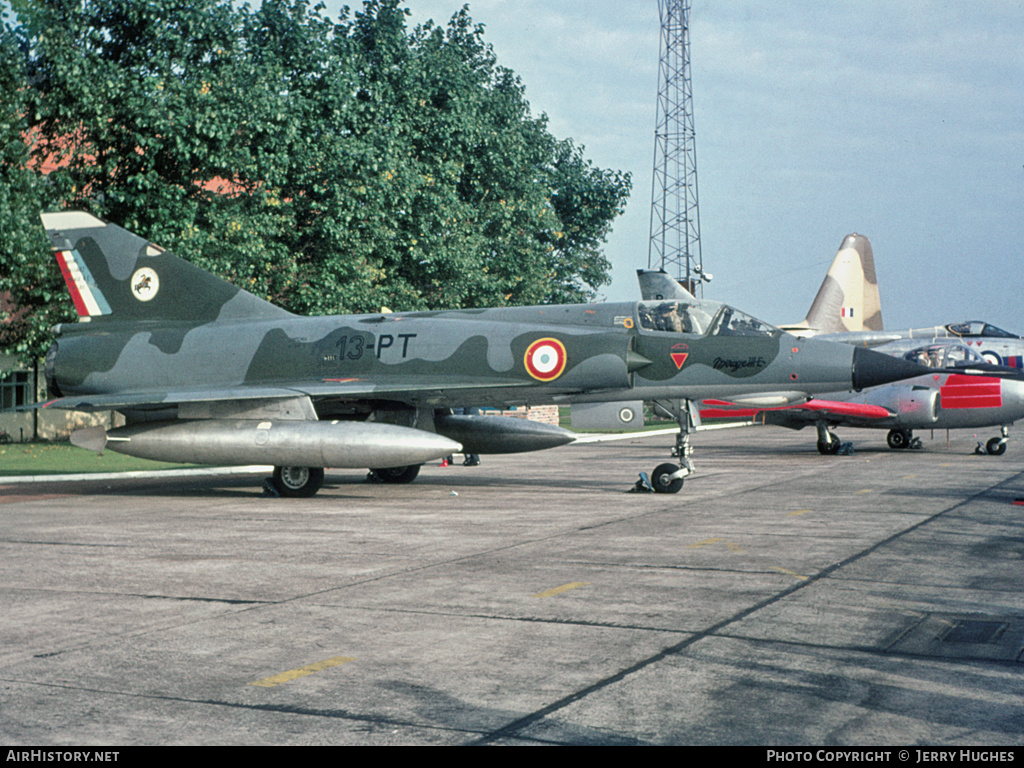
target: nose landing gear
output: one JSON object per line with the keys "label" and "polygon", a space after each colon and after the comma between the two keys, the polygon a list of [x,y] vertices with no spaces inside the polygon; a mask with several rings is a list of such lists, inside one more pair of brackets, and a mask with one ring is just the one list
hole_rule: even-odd
{"label": "nose landing gear", "polygon": [[997,456],[1003,455],[1006,451],[1008,440],[1008,426],[1001,426],[1001,437],[994,437],[988,440],[983,449],[980,441],[975,451],[976,454],[985,454]]}

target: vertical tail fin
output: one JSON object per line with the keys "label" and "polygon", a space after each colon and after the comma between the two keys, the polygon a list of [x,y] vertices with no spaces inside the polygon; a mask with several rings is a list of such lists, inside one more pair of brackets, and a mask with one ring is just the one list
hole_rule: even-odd
{"label": "vertical tail fin", "polygon": [[692,301],[695,297],[678,281],[663,270],[647,270],[637,269],[637,276],[640,287],[642,300],[649,301],[659,301],[667,299],[686,300]]}
{"label": "vertical tail fin", "polygon": [[883,330],[879,292],[871,245],[866,237],[853,233],[845,237],[804,321],[798,324],[783,327],[797,332],[804,330],[820,333],[832,333],[877,330]]}
{"label": "vertical tail fin", "polygon": [[101,322],[182,321],[196,324],[231,319],[286,317],[289,313],[181,259],[129,231],[83,212],[67,212],[42,214],[43,224],[52,242],[57,260],[81,321]]}

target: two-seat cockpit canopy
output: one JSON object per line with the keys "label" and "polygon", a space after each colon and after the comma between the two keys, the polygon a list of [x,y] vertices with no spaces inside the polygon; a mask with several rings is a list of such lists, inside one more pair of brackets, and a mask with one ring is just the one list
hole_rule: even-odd
{"label": "two-seat cockpit canopy", "polygon": [[982,321],[969,321],[960,323],[953,323],[946,326],[949,333],[955,336],[968,337],[1018,338],[1020,337],[995,326]]}
{"label": "two-seat cockpit canopy", "polygon": [[678,300],[642,301],[637,304],[640,327],[645,330],[700,335],[768,337],[776,337],[782,334],[781,330],[754,318],[727,305],[708,305]]}
{"label": "two-seat cockpit canopy", "polygon": [[944,368],[960,368],[972,365],[983,365],[989,363],[978,353],[962,344],[952,343],[954,344],[932,344],[916,348],[904,354],[904,359],[931,368],[939,369]]}

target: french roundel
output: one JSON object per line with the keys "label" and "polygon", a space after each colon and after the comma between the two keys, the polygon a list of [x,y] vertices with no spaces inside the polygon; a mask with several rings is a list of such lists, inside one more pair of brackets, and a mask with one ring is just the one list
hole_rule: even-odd
{"label": "french roundel", "polygon": [[527,349],[524,358],[524,362],[527,372],[534,378],[545,382],[554,380],[562,374],[566,366],[567,354],[564,345],[555,338],[542,338],[531,343]]}

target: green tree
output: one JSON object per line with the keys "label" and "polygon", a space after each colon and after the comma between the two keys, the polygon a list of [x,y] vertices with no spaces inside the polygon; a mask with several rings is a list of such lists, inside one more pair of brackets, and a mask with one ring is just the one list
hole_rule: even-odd
{"label": "green tree", "polygon": [[[34,137],[29,158],[12,157],[11,168],[39,167],[45,159],[60,161],[43,186],[33,171],[24,176],[24,205],[82,208],[120,224],[295,312],[317,314],[375,310],[384,305],[403,310],[586,300],[609,276],[601,246],[615,216],[622,211],[630,186],[629,175],[594,168],[572,142],[551,137],[544,117],[531,117],[521,81],[501,66],[464,8],[444,28],[431,23],[409,30],[397,0],[371,0],[331,21],[303,0],[265,0],[257,10],[220,0],[13,0],[20,26],[6,25],[5,67],[21,102],[4,111],[23,122],[7,134]],[[26,260],[0,276],[2,291],[32,272],[47,288],[17,301],[41,312],[61,288],[37,235],[24,237]],[[23,335],[22,349],[41,350],[42,333]]]}
{"label": "green tree", "polygon": [[53,263],[38,218],[43,191],[38,174],[28,168],[30,160],[25,138],[29,129],[26,78],[24,65],[27,42],[23,30],[10,24],[5,16],[0,15],[0,292],[19,310],[0,318],[0,350],[31,358],[48,344],[50,326],[75,315],[65,302],[59,276],[54,274]]}

